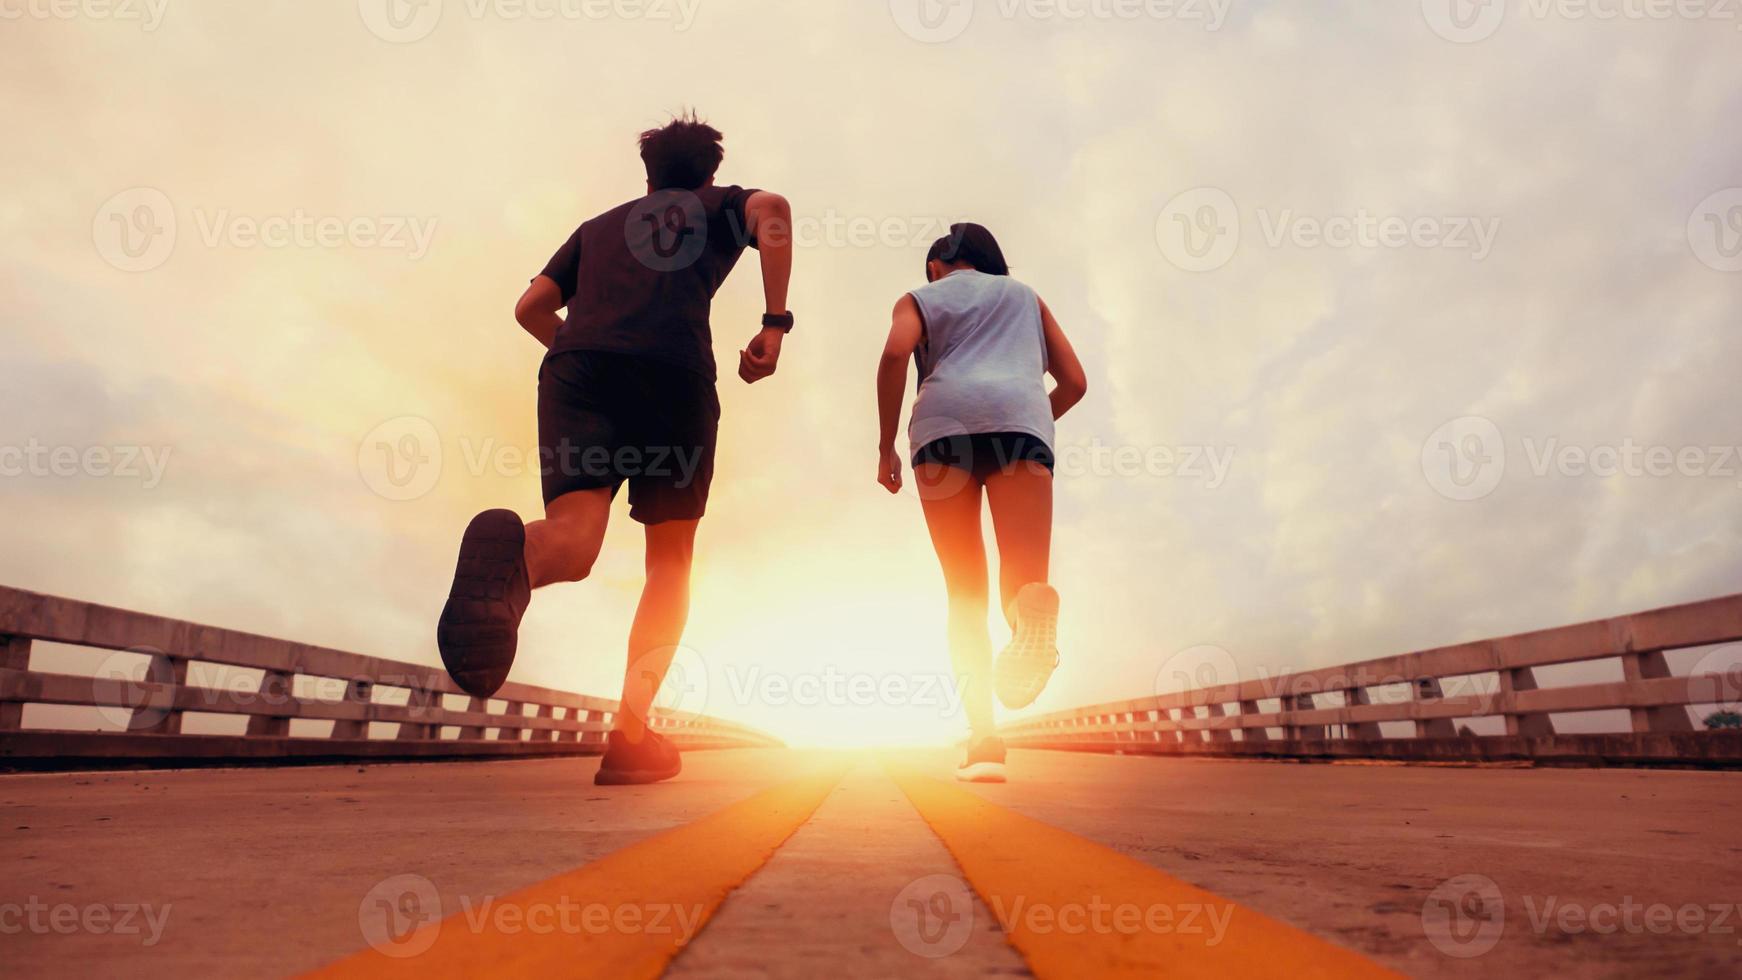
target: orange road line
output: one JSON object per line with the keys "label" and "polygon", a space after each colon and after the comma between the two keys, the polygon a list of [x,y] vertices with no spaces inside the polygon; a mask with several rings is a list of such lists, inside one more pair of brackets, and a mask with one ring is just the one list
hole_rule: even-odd
{"label": "orange road line", "polygon": [[891,776],[958,862],[969,885],[979,894],[1012,944],[1038,978],[1113,977],[1397,977],[1395,973],[1355,953],[1184,882],[1117,851],[986,801],[975,793],[885,762]]}
{"label": "orange road line", "polygon": [[767,790],[694,822],[653,836],[588,864],[498,899],[477,899],[457,913],[308,974],[324,978],[415,976],[419,978],[517,977],[656,978],[690,940],[733,890],[756,871],[813,813],[846,772],[845,764]]}

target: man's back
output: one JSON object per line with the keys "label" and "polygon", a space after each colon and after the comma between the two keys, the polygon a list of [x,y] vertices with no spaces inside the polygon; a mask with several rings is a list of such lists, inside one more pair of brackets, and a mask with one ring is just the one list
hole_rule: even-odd
{"label": "man's back", "polygon": [[712,379],[716,376],[709,319],[712,298],[736,264],[746,246],[753,246],[745,207],[755,190],[710,185],[694,190],[665,190],[621,205],[584,223],[553,257],[543,273],[557,283],[568,309],[565,323],[556,336],[553,353],[578,350],[611,352],[641,356],[679,366]]}

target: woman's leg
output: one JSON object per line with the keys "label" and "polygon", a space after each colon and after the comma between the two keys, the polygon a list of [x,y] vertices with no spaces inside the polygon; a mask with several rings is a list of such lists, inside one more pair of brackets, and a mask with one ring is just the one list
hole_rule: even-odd
{"label": "woman's leg", "polygon": [[1053,476],[1043,465],[1027,462],[1018,462],[999,473],[988,476],[985,485],[999,551],[1001,606],[1008,618],[1012,613],[1017,594],[1025,584],[1048,582],[1053,502]]}
{"label": "woman's leg", "polygon": [[942,567],[949,598],[949,641],[953,667],[974,740],[993,736],[996,730],[992,709],[991,646],[987,625],[988,571],[981,529],[981,486],[960,469],[929,462],[914,468],[914,476],[932,540]]}

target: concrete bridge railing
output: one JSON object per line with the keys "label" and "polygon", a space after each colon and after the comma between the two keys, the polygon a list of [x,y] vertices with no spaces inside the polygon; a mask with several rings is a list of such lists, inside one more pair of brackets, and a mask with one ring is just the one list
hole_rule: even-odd
{"label": "concrete bridge railing", "polygon": [[[601,754],[618,702],[511,682],[493,699],[473,698],[461,691],[440,668],[389,660],[8,588],[0,586],[0,767],[49,768],[123,764],[168,765],[472,758]],[[685,750],[778,745],[774,738],[730,722],[657,711],[649,723]],[[51,643],[109,652],[98,669],[88,676],[31,669],[33,644],[41,661]],[[98,709],[83,713],[107,720],[106,731],[74,731],[27,723],[26,707]],[[243,717],[247,728],[240,734],[184,733],[184,720],[192,713]],[[190,681],[190,666],[208,676]]]}
{"label": "concrete bridge railing", "polygon": [[[1006,741],[1015,746],[1101,752],[1307,758],[1359,758],[1428,761],[1530,761],[1575,764],[1668,764],[1742,767],[1742,731],[1707,731],[1690,717],[1690,706],[1734,707],[1742,698],[1742,668],[1702,669],[1678,677],[1665,653],[1742,641],[1742,594],[1587,623],[1267,678],[1231,679],[1232,658],[1215,685],[1034,717],[1005,727]],[[1556,714],[1625,709],[1629,721],[1619,732],[1557,732]],[[1620,679],[1539,687],[1537,669],[1570,664],[1591,664],[1586,674]]]}

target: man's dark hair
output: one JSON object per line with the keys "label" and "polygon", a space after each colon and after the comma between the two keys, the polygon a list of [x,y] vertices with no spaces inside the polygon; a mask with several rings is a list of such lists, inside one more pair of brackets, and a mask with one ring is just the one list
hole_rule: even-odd
{"label": "man's dark hair", "polygon": [[983,226],[971,223],[958,223],[951,226],[950,234],[937,240],[931,247],[927,256],[927,263],[935,260],[950,263],[966,263],[978,271],[986,274],[1003,276],[1010,275],[1010,270],[1000,246],[993,234]]}
{"label": "man's dark hair", "polygon": [[642,132],[639,139],[640,151],[652,189],[656,191],[671,189],[695,190],[703,186],[716,172],[723,158],[723,134],[699,119],[690,111],[674,118],[663,127]]}

